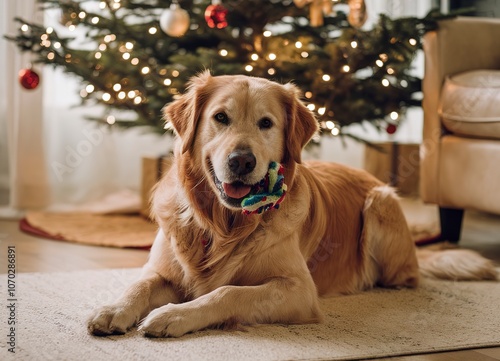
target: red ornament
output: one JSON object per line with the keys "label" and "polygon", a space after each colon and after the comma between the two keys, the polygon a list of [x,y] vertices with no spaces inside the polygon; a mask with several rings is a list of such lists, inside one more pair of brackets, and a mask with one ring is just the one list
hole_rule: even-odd
{"label": "red ornament", "polygon": [[389,134],[394,134],[397,130],[397,126],[393,124],[388,124],[386,128],[386,132]]}
{"label": "red ornament", "polygon": [[26,89],[30,90],[35,89],[39,85],[40,79],[39,75],[33,70],[28,68],[29,69],[21,69],[18,74],[20,84]]}
{"label": "red ornament", "polygon": [[213,3],[206,8],[204,16],[207,23],[210,28],[214,28],[221,29],[226,28],[228,24],[226,18],[228,11],[224,6],[218,3]]}

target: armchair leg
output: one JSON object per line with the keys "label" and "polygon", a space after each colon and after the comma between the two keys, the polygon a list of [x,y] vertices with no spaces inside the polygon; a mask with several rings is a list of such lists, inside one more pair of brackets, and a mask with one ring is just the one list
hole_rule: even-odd
{"label": "armchair leg", "polygon": [[459,209],[449,208],[440,207],[439,210],[441,230],[441,239],[454,243],[458,243],[460,239],[462,223],[464,211],[463,209]]}

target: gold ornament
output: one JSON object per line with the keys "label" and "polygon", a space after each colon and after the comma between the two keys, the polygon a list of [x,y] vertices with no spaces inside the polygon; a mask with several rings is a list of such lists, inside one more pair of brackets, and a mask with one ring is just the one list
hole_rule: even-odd
{"label": "gold ornament", "polygon": [[297,7],[301,8],[309,4],[310,4],[310,22],[311,26],[316,27],[322,26],[324,23],[324,15],[329,15],[332,11],[332,4],[331,0],[294,0],[294,3]]}
{"label": "gold ornament", "polygon": [[366,5],[364,0],[349,0],[348,3],[350,9],[348,17],[348,21],[350,25],[356,28],[360,28],[366,23],[367,17]]}

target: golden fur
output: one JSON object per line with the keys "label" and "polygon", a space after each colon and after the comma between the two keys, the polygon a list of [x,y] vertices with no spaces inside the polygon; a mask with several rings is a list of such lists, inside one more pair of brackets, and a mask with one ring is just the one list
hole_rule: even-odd
{"label": "golden fur", "polygon": [[[317,130],[317,122],[312,114],[299,100],[297,88],[292,84],[282,85],[262,79],[243,76],[213,77],[207,71],[192,80],[188,92],[166,107],[165,114],[178,133],[173,166],[158,184],[153,197],[152,212],[160,228],[141,278],[115,303],[96,310],[89,320],[89,332],[98,335],[123,333],[141,320],[140,329],[147,335],[157,337],[178,336],[204,328],[241,322],[246,323],[284,322],[289,323],[316,322],[322,320],[317,297],[358,292],[378,285],[389,287],[416,287],[419,281],[419,267],[414,245],[394,191],[363,171],[332,163],[301,162],[301,150]],[[271,161],[280,162],[284,167],[288,192],[279,210],[271,210],[259,215],[243,215],[237,204],[230,200],[219,184],[254,184],[264,177]],[[496,278],[492,265],[477,254],[459,250],[445,263],[436,261],[441,253],[422,254],[421,267],[426,275],[457,279]],[[256,158],[255,166],[249,173],[235,174],[228,165],[228,156],[236,150],[250,151]],[[220,122],[215,115],[220,113],[226,116]]]}

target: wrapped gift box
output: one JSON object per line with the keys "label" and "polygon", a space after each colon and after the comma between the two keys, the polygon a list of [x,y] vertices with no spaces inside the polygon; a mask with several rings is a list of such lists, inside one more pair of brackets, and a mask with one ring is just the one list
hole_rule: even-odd
{"label": "wrapped gift box", "polygon": [[172,156],[168,155],[169,156],[153,157],[142,157],[142,171],[141,194],[141,214],[146,217],[150,217],[150,210],[151,192],[156,184],[172,165]]}
{"label": "wrapped gift box", "polygon": [[418,196],[419,192],[420,161],[419,150],[419,144],[415,144],[391,142],[376,143],[377,148],[366,146],[364,164],[364,168],[383,182],[395,187],[400,195],[407,196]]}

